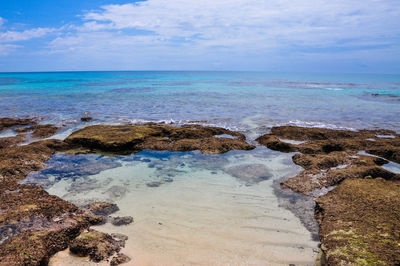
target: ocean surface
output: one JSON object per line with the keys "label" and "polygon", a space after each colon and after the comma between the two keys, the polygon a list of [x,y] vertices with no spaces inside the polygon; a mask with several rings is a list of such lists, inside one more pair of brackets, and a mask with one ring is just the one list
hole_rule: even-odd
{"label": "ocean surface", "polygon": [[77,122],[82,115],[91,115],[99,122],[113,123],[117,122],[158,121],[175,122],[197,120],[203,120],[209,123],[241,130],[248,130],[282,124],[294,124],[299,125],[354,128],[368,128],[379,127],[400,130],[400,75],[299,74],[241,72],[61,72],[57,73],[0,73],[0,111],[2,116],[38,116],[54,123],[68,124]]}
{"label": "ocean surface", "polygon": [[[56,154],[47,163],[45,169],[29,174],[22,183],[41,185],[50,193],[82,206],[94,201],[116,202],[120,210],[112,216],[133,216],[134,222],[128,225],[116,226],[109,223],[94,227],[98,231],[126,234],[129,238],[122,252],[132,258],[131,265],[314,265],[318,252],[317,226],[313,218],[313,200],[279,188],[280,182],[299,173],[302,169],[291,161],[293,154],[279,153],[258,145],[253,151],[232,151],[222,155],[203,155],[198,152],[164,152],[144,151],[128,156],[78,155]],[[92,124],[114,124],[160,122],[175,125],[190,123],[220,126],[245,133],[248,141],[255,144],[255,138],[267,132],[271,126],[289,124],[302,126],[355,129],[368,128],[383,128],[400,131],[400,75],[304,74],[237,72],[65,72],[61,73],[0,73],[0,117],[41,117],[43,123],[53,123],[64,127],[54,138],[63,139],[76,129]],[[54,255],[50,265],[95,265],[87,259],[73,256],[67,250]],[[0,132],[0,136],[11,136],[17,134],[11,129]],[[90,116],[94,119],[87,124],[79,120],[84,116]],[[398,165],[391,166],[398,172]]]}

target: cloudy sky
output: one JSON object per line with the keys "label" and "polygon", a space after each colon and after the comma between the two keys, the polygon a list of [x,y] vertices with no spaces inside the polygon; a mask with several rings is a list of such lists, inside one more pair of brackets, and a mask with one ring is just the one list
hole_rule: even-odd
{"label": "cloudy sky", "polygon": [[29,0],[7,1],[0,1],[0,71],[48,71],[71,70],[240,70],[306,72],[400,73],[400,0],[195,0],[158,0],[136,1],[110,0],[45,0],[35,1]]}

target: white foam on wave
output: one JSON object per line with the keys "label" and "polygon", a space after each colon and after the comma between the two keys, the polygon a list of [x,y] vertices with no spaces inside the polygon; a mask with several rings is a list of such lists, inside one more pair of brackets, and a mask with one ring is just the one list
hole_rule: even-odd
{"label": "white foam on wave", "polygon": [[357,131],[355,128],[339,126],[337,125],[323,122],[315,121],[296,120],[290,120],[287,124],[287,125],[291,125],[303,127],[318,128],[337,129],[349,130],[353,131]]}
{"label": "white foam on wave", "polygon": [[341,91],[344,89],[342,88],[338,88],[332,87],[334,88],[324,88],[322,89],[333,91]]}

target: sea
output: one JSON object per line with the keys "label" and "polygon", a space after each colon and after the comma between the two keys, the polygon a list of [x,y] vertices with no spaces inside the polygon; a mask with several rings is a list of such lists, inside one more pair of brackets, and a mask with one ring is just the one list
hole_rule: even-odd
{"label": "sea", "polygon": [[[117,226],[107,223],[92,228],[101,231],[129,236],[125,246],[121,251],[132,259],[128,265],[314,265],[319,253],[318,227],[313,217],[314,200],[280,188],[279,183],[303,170],[292,162],[293,153],[279,153],[257,144],[255,139],[275,126],[290,125],[354,130],[383,128],[400,132],[400,75],[248,72],[132,71],[107,72],[0,73],[0,117],[38,117],[41,123],[51,123],[63,127],[53,138],[63,139],[76,130],[92,124],[139,124],[153,122],[179,126],[183,124],[197,124],[217,126],[245,133],[247,141],[257,146],[253,151],[233,151],[220,155],[204,155],[197,151],[187,152],[144,151],[124,156],[90,154],[72,155],[56,153],[47,163],[43,170],[29,174],[21,183],[41,185],[50,193],[81,206],[96,201],[116,202],[120,210],[111,216],[132,216],[134,220],[132,224]],[[56,254],[51,260],[50,265],[98,265],[85,258],[77,257],[66,250]],[[16,135],[13,129],[0,131],[0,137]],[[80,117],[93,117],[90,122],[82,122]]]}

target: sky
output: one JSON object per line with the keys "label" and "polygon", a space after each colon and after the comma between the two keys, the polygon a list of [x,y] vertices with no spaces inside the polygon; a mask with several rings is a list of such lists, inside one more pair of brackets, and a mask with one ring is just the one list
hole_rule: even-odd
{"label": "sky", "polygon": [[400,73],[400,0],[206,0],[151,0],[139,1],[107,0],[0,0],[0,72],[19,71],[76,71],[99,70],[234,70],[292,72]]}

